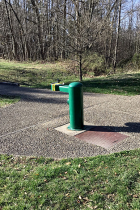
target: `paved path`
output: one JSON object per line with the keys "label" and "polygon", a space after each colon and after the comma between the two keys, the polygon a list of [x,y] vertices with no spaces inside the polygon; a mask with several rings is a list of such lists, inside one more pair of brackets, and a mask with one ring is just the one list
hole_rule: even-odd
{"label": "paved path", "polygon": [[69,136],[54,129],[57,127],[69,123],[69,109],[66,101],[68,97],[68,93],[56,92],[46,89],[33,89],[4,84],[0,84],[0,94],[12,95],[21,97],[21,100],[17,103],[4,108],[0,108],[0,153],[17,155],[38,156],[52,157],[57,159],[61,158],[93,156],[112,153],[115,152],[134,149],[140,147],[140,96],[121,96],[100,94],[88,93],[84,93],[84,120],[96,126],[102,126],[112,130],[125,134],[129,137],[120,142],[113,147],[107,150],[107,149],[94,145],[83,142],[75,137]]}

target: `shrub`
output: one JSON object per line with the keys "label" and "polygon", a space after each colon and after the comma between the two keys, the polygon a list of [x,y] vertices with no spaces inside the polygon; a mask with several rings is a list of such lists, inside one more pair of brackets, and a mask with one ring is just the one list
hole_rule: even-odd
{"label": "shrub", "polygon": [[137,66],[137,68],[140,68],[140,53],[135,53],[132,59],[133,64]]}
{"label": "shrub", "polygon": [[82,65],[83,73],[85,74],[90,72],[94,72],[94,75],[97,76],[103,73],[105,73],[105,60],[103,56],[100,56],[96,53],[88,52],[87,54],[87,51],[83,57]]}

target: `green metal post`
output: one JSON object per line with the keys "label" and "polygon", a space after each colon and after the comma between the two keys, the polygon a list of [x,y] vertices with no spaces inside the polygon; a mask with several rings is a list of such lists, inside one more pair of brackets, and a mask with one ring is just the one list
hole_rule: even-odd
{"label": "green metal post", "polygon": [[70,126],[68,126],[68,129],[73,130],[82,130],[83,128],[83,85],[81,83],[77,82],[74,82],[69,84],[69,104],[70,120]]}
{"label": "green metal post", "polygon": [[[68,98],[67,102],[69,105],[70,126],[69,124],[68,129],[73,130],[82,130],[83,128],[83,85],[81,83],[77,82],[73,82],[73,83],[68,84],[70,85],[53,84],[51,86],[53,91],[57,91],[57,88],[59,88],[60,91],[64,92],[69,93],[69,100]],[[56,86],[58,85],[58,87]]]}

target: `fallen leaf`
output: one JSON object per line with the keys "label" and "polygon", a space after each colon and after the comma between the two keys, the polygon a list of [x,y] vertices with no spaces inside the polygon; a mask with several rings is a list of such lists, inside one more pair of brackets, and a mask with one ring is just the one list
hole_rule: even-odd
{"label": "fallen leaf", "polygon": [[83,199],[82,198],[79,194],[79,199]]}
{"label": "fallen leaf", "polygon": [[82,199],[88,201],[90,200],[86,197],[84,198]]}
{"label": "fallen leaf", "polygon": [[79,164],[78,166],[80,169],[81,165],[81,164]]}
{"label": "fallen leaf", "polygon": [[65,177],[61,177],[65,180],[68,178]]}
{"label": "fallen leaf", "polygon": [[66,165],[70,165],[71,163],[72,162],[67,162]]}
{"label": "fallen leaf", "polygon": [[133,198],[138,198],[140,196],[136,195],[133,195]]}

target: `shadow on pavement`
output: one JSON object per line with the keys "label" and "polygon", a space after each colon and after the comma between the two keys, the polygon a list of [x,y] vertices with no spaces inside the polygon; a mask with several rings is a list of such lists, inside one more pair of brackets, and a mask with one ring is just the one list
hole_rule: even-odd
{"label": "shadow on pavement", "polygon": [[98,126],[88,125],[84,125],[86,126],[86,130],[90,131],[90,130],[94,131],[105,132],[121,132],[140,133],[140,123],[136,122],[128,122],[127,124],[126,122],[124,127],[110,126]]}
{"label": "shadow on pavement", "polygon": [[[21,98],[22,100],[27,101],[35,102],[40,103],[51,103],[55,104],[66,103],[66,100],[67,99],[58,97],[59,98],[53,97],[48,97],[49,94],[51,96],[56,95],[60,95],[60,92],[57,92],[46,89],[36,89],[24,87],[21,87],[14,85],[0,84],[0,94],[8,96],[8,95],[13,96],[17,96]],[[68,94],[66,93],[61,92],[61,95],[68,96]]]}

